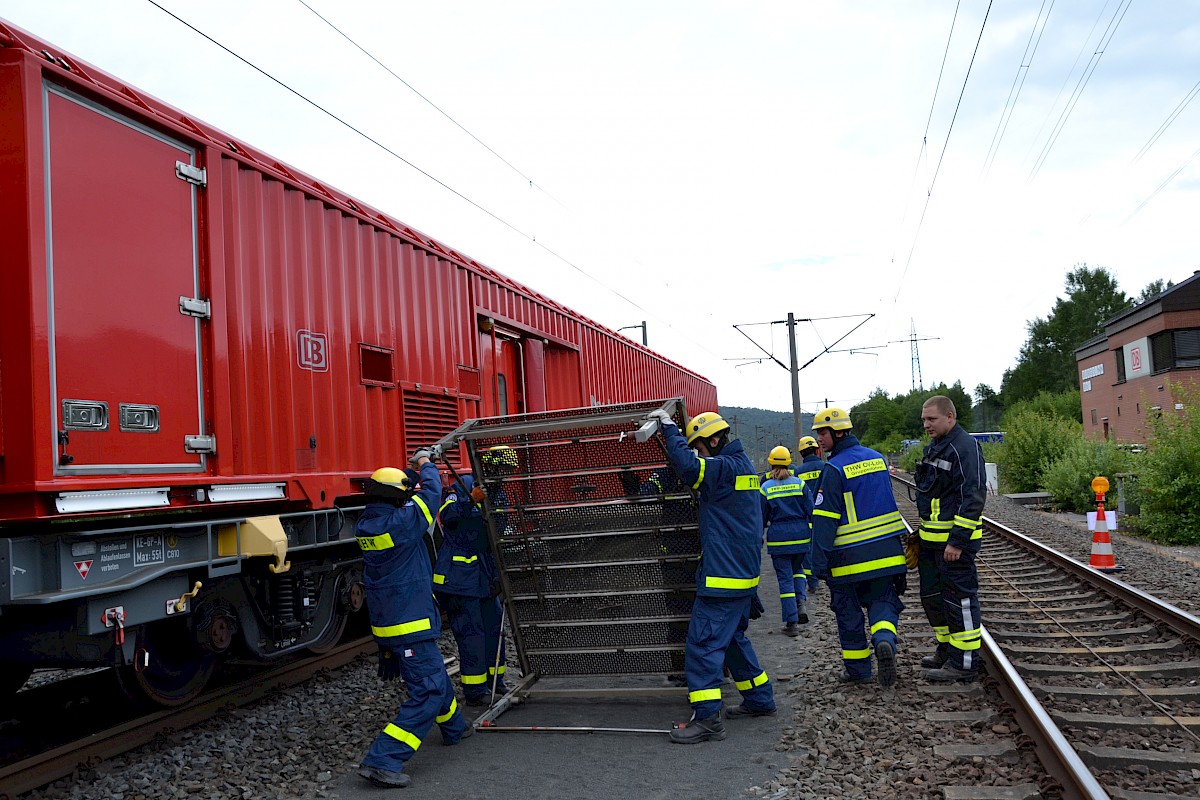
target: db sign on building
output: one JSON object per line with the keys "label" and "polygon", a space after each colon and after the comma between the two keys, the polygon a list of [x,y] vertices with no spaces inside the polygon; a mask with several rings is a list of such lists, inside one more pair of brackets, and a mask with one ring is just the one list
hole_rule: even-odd
{"label": "db sign on building", "polygon": [[303,369],[319,372],[323,372],[328,370],[327,338],[325,334],[300,329],[297,333],[297,355],[299,366]]}

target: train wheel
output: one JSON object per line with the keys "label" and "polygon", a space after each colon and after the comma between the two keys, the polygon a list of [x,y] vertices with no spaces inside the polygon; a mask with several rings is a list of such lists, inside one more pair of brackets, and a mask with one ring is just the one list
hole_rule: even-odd
{"label": "train wheel", "polygon": [[120,667],[117,672],[122,689],[134,701],[142,705],[165,707],[175,707],[190,701],[201,693],[214,671],[218,658],[197,643],[188,625],[184,621],[168,620],[143,626],[137,633],[134,664]]}
{"label": "train wheel", "polygon": [[365,591],[359,578],[356,574],[342,588],[338,601],[338,606],[334,613],[334,617],[326,631],[318,641],[308,647],[309,652],[319,655],[329,652],[340,640],[346,628],[351,615],[358,613],[363,607],[365,603]]}
{"label": "train wheel", "polygon": [[7,661],[0,661],[0,699],[8,700],[26,683],[34,668],[30,665]]}

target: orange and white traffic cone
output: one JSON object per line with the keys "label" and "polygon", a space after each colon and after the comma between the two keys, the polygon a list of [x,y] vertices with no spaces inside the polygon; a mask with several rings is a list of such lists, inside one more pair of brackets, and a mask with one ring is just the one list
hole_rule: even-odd
{"label": "orange and white traffic cone", "polygon": [[1121,571],[1125,568],[1116,564],[1111,542],[1104,503],[1105,495],[1110,485],[1106,478],[1101,475],[1093,479],[1091,486],[1096,495],[1098,505],[1089,566],[1099,571],[1108,573]]}

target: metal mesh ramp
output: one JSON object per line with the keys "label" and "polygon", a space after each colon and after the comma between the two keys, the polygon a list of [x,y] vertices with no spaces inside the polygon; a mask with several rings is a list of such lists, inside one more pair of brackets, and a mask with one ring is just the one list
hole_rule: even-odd
{"label": "metal mesh ramp", "polygon": [[505,608],[526,688],[539,677],[555,677],[683,673],[685,640],[695,594],[695,577],[700,551],[696,505],[688,488],[680,485],[658,436],[652,423],[635,435],[648,412],[663,407],[682,424],[686,418],[682,399],[470,420],[439,444],[464,444],[476,479],[487,491],[486,513],[492,547],[501,575]]}

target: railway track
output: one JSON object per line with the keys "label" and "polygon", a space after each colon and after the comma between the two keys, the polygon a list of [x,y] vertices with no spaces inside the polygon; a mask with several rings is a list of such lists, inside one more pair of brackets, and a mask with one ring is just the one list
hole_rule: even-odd
{"label": "railway track", "polygon": [[[1125,798],[1131,800],[1195,797],[1195,780],[1200,774],[1200,619],[1131,586],[1092,569],[1009,528],[985,517],[983,546],[977,560],[984,622],[984,658],[988,673],[1021,726],[1021,745],[1033,748],[1057,786],[1039,787],[1067,798]],[[906,500],[908,482],[898,477],[897,499],[902,513],[914,529],[918,523],[915,504]]]}
{"label": "railway track", "polygon": [[[179,731],[185,730],[235,707],[243,706],[265,698],[283,689],[306,681],[318,673],[343,666],[377,650],[370,636],[353,638],[319,655],[271,668],[207,691],[195,700],[177,708],[160,710],[123,719],[119,723],[52,746],[22,755],[20,759],[0,766],[0,800],[13,800],[16,796],[70,774],[77,769],[103,761]],[[67,680],[60,689],[50,685],[38,689],[46,697],[35,702],[44,703],[56,692],[71,693],[71,698],[56,702],[58,708],[98,706],[86,694],[79,681]],[[60,730],[73,727],[66,716],[54,722]],[[105,677],[94,673],[92,684],[97,684]]]}

